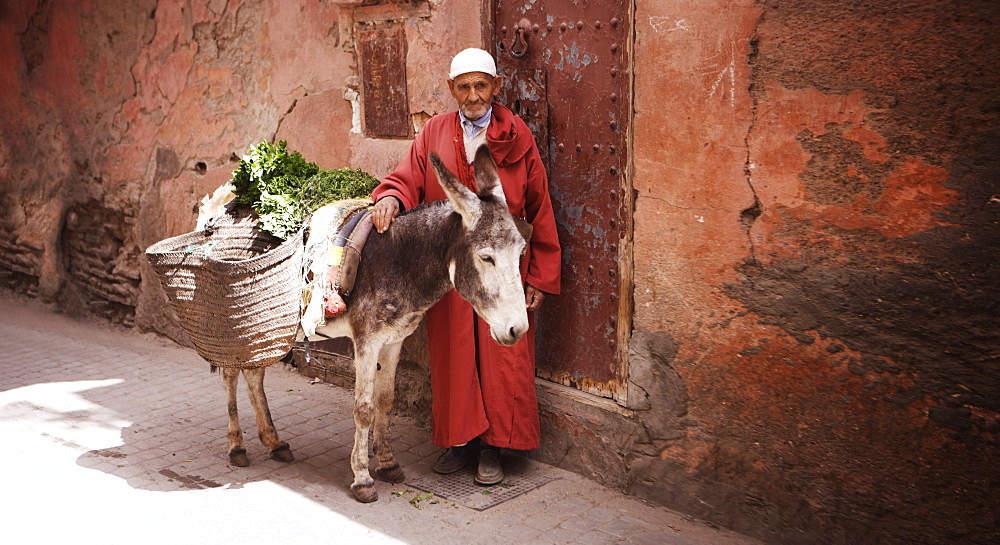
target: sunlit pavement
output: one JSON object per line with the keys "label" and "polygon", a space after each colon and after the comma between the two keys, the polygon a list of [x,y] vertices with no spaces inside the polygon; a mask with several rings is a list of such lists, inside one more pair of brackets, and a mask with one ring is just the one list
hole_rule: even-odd
{"label": "sunlit pavement", "polygon": [[[231,466],[227,458],[225,394],[221,381],[194,352],[162,338],[95,321],[78,321],[56,313],[38,302],[0,291],[0,534],[4,543],[133,544],[271,544],[307,545],[315,543],[466,544],[662,544],[749,545],[757,542],[612,491],[578,475],[528,460],[529,470],[553,479],[539,488],[480,512],[407,486],[376,482],[380,500],[371,504],[356,503],[350,490],[349,454],[354,441],[350,390],[314,383],[279,364],[268,370],[265,386],[279,434],[291,444],[296,460],[289,464],[273,461],[258,440],[245,388],[241,385],[240,410],[251,465],[245,469]],[[410,419],[395,418],[393,446],[410,480],[428,475],[439,450],[430,444],[428,429]]]}

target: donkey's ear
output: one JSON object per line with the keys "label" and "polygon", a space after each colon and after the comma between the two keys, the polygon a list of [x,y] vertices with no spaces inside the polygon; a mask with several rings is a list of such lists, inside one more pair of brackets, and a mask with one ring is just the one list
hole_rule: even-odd
{"label": "donkey's ear", "polygon": [[533,226],[529,223],[523,219],[513,216],[514,222],[519,232],[526,242],[530,242],[533,231]]}
{"label": "donkey's ear", "polygon": [[488,147],[484,144],[477,149],[474,159],[474,166],[476,181],[480,195],[488,194],[492,194],[506,203],[505,196],[499,178],[496,164],[490,152]]}
{"label": "donkey's ear", "polygon": [[429,157],[438,179],[449,201],[455,210],[462,218],[464,227],[469,230],[473,229],[481,216],[480,201],[476,194],[466,187],[444,164],[436,152],[430,152]]}

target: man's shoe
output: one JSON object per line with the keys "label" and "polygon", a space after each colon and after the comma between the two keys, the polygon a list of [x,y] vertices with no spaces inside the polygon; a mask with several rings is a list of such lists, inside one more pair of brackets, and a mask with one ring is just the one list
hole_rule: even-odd
{"label": "man's shoe", "polygon": [[466,445],[464,445],[450,447],[441,454],[433,466],[433,470],[437,473],[442,474],[450,474],[458,471],[464,467],[468,460]]}
{"label": "man's shoe", "polygon": [[479,457],[479,462],[474,482],[480,485],[486,486],[498,484],[503,480],[504,476],[500,461],[500,449],[495,447],[489,446],[484,444]]}

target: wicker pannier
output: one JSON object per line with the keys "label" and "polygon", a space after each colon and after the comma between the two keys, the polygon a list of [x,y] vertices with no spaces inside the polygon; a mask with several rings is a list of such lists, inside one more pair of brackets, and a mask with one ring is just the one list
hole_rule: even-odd
{"label": "wicker pannier", "polygon": [[181,326],[189,336],[196,350],[206,360],[217,367],[254,368],[267,366],[279,360],[291,350],[298,329],[301,309],[301,269],[303,250],[303,235],[301,230],[284,242],[260,230],[255,216],[227,216],[219,219],[211,229],[192,232],[158,242],[146,250],[147,259],[158,276]]}

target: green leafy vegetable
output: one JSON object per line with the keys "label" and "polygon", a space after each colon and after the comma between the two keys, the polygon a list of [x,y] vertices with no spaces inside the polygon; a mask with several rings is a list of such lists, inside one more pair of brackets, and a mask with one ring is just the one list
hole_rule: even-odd
{"label": "green leafy vegetable", "polygon": [[260,218],[262,229],[281,239],[286,239],[299,229],[308,214],[325,205],[336,200],[367,197],[378,183],[376,179],[362,170],[345,168],[329,170],[319,168],[316,164],[306,161],[298,151],[288,151],[286,141],[279,141],[276,146],[263,141],[252,147],[241,160],[238,169],[234,171],[232,181],[237,204],[252,207]]}

